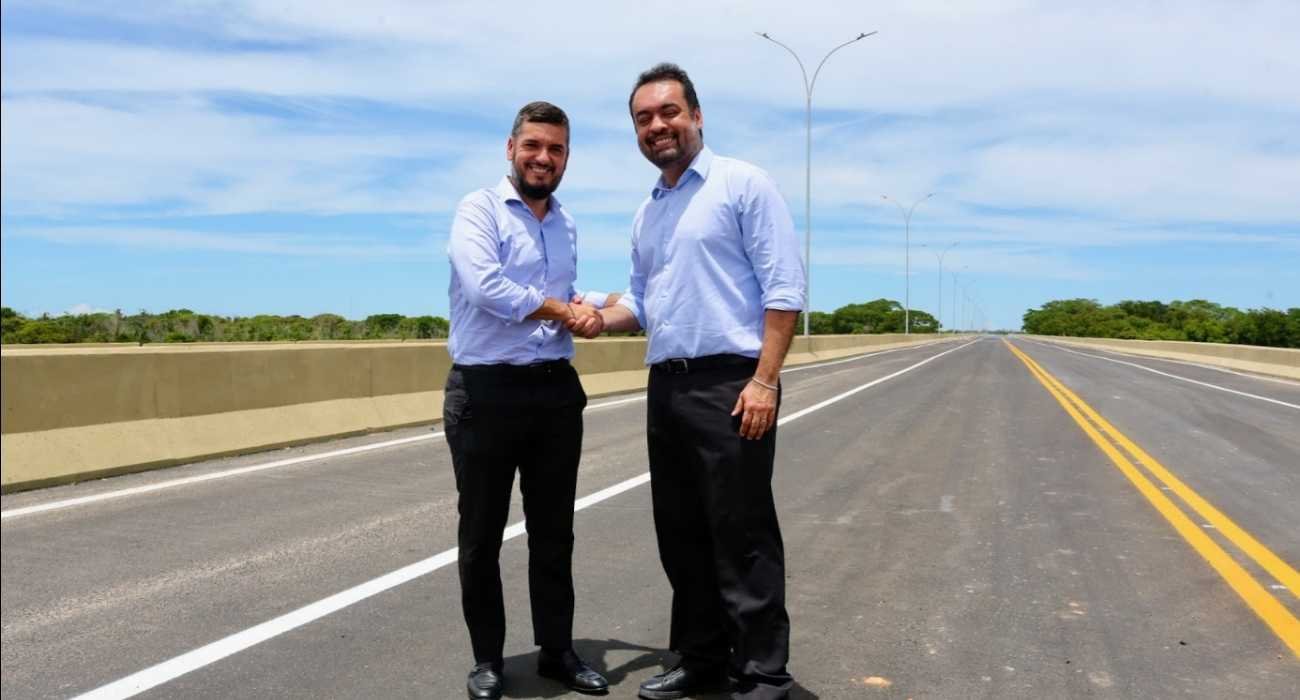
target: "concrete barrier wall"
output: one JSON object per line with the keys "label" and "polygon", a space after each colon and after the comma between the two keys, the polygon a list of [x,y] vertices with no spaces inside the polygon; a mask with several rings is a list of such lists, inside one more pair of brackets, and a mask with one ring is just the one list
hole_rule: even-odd
{"label": "concrete barrier wall", "polygon": [[1026,335],[1030,338],[1069,345],[1106,348],[1132,354],[1193,362],[1300,380],[1300,349],[1178,341],[1157,341],[1118,339],[1105,339]]}
{"label": "concrete barrier wall", "polygon": [[[337,343],[197,344],[156,346],[122,346],[5,347],[0,352],[3,424],[0,428],[0,487],[6,492],[387,429],[435,422],[441,417],[442,387],[451,363],[443,341],[376,342]],[[574,364],[590,397],[642,389],[645,385],[645,338],[607,338],[578,342]],[[859,335],[795,338],[788,361],[791,365],[935,340],[935,336]]]}

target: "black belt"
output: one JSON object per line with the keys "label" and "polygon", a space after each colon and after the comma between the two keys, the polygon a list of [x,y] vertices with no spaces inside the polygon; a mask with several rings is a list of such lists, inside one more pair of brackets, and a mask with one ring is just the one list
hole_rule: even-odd
{"label": "black belt", "polygon": [[452,364],[452,369],[460,372],[521,376],[531,376],[550,373],[569,368],[571,363],[566,359],[557,359],[524,365],[504,364],[469,365]]}
{"label": "black belt", "polygon": [[685,374],[693,372],[719,368],[757,364],[758,359],[736,354],[719,354],[692,358],[673,358],[650,365],[652,370],[673,374]]}

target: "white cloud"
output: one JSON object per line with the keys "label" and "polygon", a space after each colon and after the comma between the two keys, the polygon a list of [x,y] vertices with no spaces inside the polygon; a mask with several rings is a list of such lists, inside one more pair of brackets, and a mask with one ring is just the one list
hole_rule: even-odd
{"label": "white cloud", "polygon": [[310,236],[298,234],[260,233],[220,234],[161,228],[93,227],[24,227],[5,231],[5,237],[34,238],[65,244],[113,245],[143,249],[265,254],[278,256],[383,259],[407,260],[424,257],[432,260],[438,254],[431,238],[425,237],[411,244],[382,243],[363,234],[351,236]]}
{"label": "white cloud", "polygon": [[[626,228],[616,223],[646,195],[655,173],[637,153],[624,110],[627,90],[637,71],[662,58],[677,60],[693,73],[701,92],[710,144],[767,167],[785,193],[802,229],[804,157],[801,82],[788,54],[751,34],[766,29],[801,53],[811,70],[826,50],[860,30],[881,32],[836,54],[817,80],[814,203],[819,262],[887,260],[886,249],[854,248],[857,229],[879,236],[899,226],[897,212],[878,203],[881,192],[906,200],[938,190],[917,216],[917,240],[962,241],[961,254],[977,267],[1064,277],[1092,274],[1053,250],[1167,241],[1223,242],[1296,252],[1300,223],[1300,53],[1293,48],[1300,3],[1064,4],[1032,1],[851,3],[734,2],[704,3],[667,13],[618,3],[371,3],[253,0],[222,3],[62,5],[65,11],[131,25],[167,28],[173,42],[147,45],[120,40],[6,35],[3,47],[3,195],[5,214],[64,216],[155,205],[175,214],[266,212],[445,214],[468,189],[493,184],[505,169],[501,148],[511,111],[526,100],[545,97],[567,108],[574,120],[574,156],[560,195],[580,217],[602,218],[584,226],[584,242],[598,256],[618,257],[626,248]],[[201,233],[174,229],[88,227],[17,231],[56,239],[290,255],[406,254],[356,238],[324,243],[293,235]],[[256,97],[273,110],[233,112],[219,97]],[[398,123],[382,114],[392,109],[415,110]]]}
{"label": "white cloud", "polygon": [[111,313],[112,311],[108,309],[99,308],[85,303],[78,303],[67,309],[64,313],[70,315],[82,315],[102,313]]}

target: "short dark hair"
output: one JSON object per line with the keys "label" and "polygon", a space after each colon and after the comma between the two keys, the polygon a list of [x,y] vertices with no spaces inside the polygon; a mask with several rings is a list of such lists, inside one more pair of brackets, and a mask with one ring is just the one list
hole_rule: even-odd
{"label": "short dark hair", "polygon": [[675,81],[681,84],[688,108],[692,112],[698,111],[700,107],[697,95],[693,84],[687,72],[674,63],[663,62],[641,73],[629,97],[628,104],[629,112],[632,112],[632,102],[636,92],[643,86],[650,83],[666,81]]}
{"label": "short dark hair", "polygon": [[543,101],[534,101],[523,106],[519,111],[514,121],[511,132],[511,137],[518,137],[524,122],[550,124],[564,127],[567,133],[569,126],[569,121],[565,112],[556,105]]}

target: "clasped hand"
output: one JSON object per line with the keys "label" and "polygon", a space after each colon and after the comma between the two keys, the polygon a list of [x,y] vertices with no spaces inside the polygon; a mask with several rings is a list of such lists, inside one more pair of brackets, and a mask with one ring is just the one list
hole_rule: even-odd
{"label": "clasped hand", "polygon": [[570,318],[565,321],[565,326],[573,335],[589,339],[597,337],[604,329],[604,321],[598,309],[589,304],[581,303],[580,298],[575,296],[575,300],[568,305],[571,312]]}

